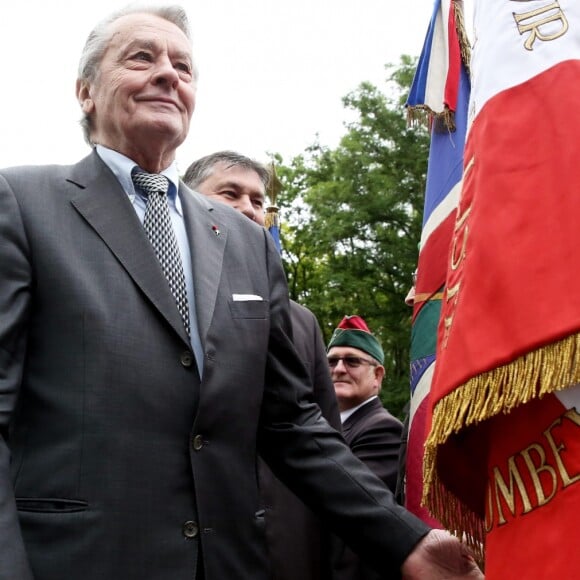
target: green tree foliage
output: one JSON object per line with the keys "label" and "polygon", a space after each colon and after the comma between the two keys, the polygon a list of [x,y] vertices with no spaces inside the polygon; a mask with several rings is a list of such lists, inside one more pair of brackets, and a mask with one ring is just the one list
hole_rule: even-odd
{"label": "green tree foliage", "polygon": [[387,66],[389,73],[384,92],[366,81],[342,100],[353,120],[345,125],[346,132],[335,150],[316,144],[285,166],[279,154],[273,157],[283,186],[278,199],[281,208],[283,257],[292,298],[309,307],[317,316],[327,341],[335,327],[345,314],[358,314],[364,317],[372,330],[381,340],[386,356],[385,364],[387,372],[382,395],[383,403],[394,413],[399,414],[409,395],[409,355],[411,310],[404,302],[416,265],[421,227],[429,139],[425,129],[408,127],[404,105],[415,68],[415,60],[403,55],[399,67]]}

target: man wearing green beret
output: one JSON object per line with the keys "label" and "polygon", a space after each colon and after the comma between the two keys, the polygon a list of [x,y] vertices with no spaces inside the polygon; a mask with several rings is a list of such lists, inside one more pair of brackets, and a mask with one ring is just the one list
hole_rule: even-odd
{"label": "man wearing green beret", "polygon": [[[333,333],[327,348],[327,357],[341,416],[343,435],[354,454],[365,463],[384,483],[391,491],[395,493],[398,471],[398,461],[402,430],[402,423],[384,408],[378,396],[385,373],[383,349],[362,318],[355,316],[345,316]],[[364,566],[358,557],[339,541],[336,576],[342,580],[372,580],[380,578],[374,571]]]}

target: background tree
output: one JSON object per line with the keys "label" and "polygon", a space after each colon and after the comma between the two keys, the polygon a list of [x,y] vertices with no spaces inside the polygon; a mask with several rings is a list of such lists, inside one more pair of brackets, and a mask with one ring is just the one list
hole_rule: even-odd
{"label": "background tree", "polygon": [[383,388],[383,403],[394,413],[399,414],[409,396],[410,308],[403,303],[416,266],[421,228],[429,139],[425,129],[408,127],[404,105],[415,69],[415,59],[404,55],[397,67],[387,64],[388,76],[384,92],[366,81],[342,100],[353,120],[345,124],[346,132],[335,150],[316,143],[285,166],[279,154],[273,156],[282,185],[278,204],[282,209],[282,237],[283,257],[292,298],[309,307],[318,316],[326,341],[344,314],[358,314],[364,317],[383,345],[387,372]]}

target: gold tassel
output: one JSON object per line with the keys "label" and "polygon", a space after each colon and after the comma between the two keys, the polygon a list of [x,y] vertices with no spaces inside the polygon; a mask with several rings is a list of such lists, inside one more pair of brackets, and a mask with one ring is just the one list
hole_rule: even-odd
{"label": "gold tassel", "polygon": [[428,106],[424,105],[418,105],[414,106],[407,106],[407,125],[410,127],[414,127],[423,126],[430,129],[433,116],[435,114]]}
{"label": "gold tassel", "polygon": [[417,106],[407,107],[407,125],[412,127],[423,126],[429,130],[433,127],[435,132],[441,133],[446,132],[454,132],[456,128],[455,123],[455,113],[445,106],[444,110],[438,114],[426,105],[415,105]]}
{"label": "gold tassel", "polygon": [[470,548],[479,567],[483,569],[485,565],[485,533],[483,520],[465,506],[462,502],[446,489],[435,474],[429,494],[430,511],[441,523],[447,530],[458,538]]}
{"label": "gold tassel", "polygon": [[[435,131],[440,133],[448,131],[455,132],[455,117],[454,112],[445,107],[443,111],[439,112],[434,111],[425,104],[420,104],[407,107],[407,125],[411,127],[423,126],[429,129],[433,126]],[[455,23],[460,49],[461,59],[469,76],[470,74],[470,68],[471,52],[469,39],[466,31],[463,7],[463,0],[453,0],[454,4]]]}
{"label": "gold tassel", "polygon": [[274,162],[272,161],[268,167],[269,175],[269,180],[267,190],[270,204],[266,209],[265,222],[264,226],[268,229],[274,226],[279,227],[279,209],[276,204],[278,193],[281,191],[282,185],[277,175]]}
{"label": "gold tassel", "polygon": [[426,442],[423,468],[424,474],[423,503],[429,510],[446,528],[455,532],[458,537],[467,537],[474,547],[484,547],[484,522],[444,487],[437,475],[436,467],[437,449],[447,441],[450,436],[469,426],[474,425],[502,413],[507,414],[513,409],[528,402],[532,399],[567,388],[580,382],[580,334],[574,334],[560,341],[546,345],[522,356],[507,364],[483,373],[470,379],[463,385],[458,387],[437,403],[434,409],[431,431]]}
{"label": "gold tassel", "polygon": [[470,77],[470,69],[471,53],[470,42],[467,34],[463,7],[464,5],[463,0],[454,0],[454,8],[456,32],[457,32],[460,48],[460,52],[462,60],[468,74]]}
{"label": "gold tassel", "polygon": [[278,212],[279,208],[275,206],[269,206],[266,210],[265,218],[264,219],[265,223],[264,224],[267,229],[269,229],[274,226],[279,227],[279,216]]}
{"label": "gold tassel", "polygon": [[277,207],[277,197],[282,188],[282,184],[277,175],[275,165],[273,160],[268,167],[269,175],[269,180],[267,190],[270,203],[272,207]]}

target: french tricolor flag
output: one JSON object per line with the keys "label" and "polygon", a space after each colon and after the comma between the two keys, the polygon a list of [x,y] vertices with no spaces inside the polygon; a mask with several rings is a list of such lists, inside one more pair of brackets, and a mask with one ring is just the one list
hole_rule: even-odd
{"label": "french tricolor flag", "polygon": [[447,264],[446,287],[438,330],[437,361],[431,388],[432,426],[426,445],[425,473],[429,490],[428,505],[447,528],[464,532],[481,545],[486,542],[486,578],[576,578],[580,567],[580,556],[567,538],[576,538],[577,524],[570,515],[580,512],[580,427],[580,398],[577,391],[565,391],[580,381],[580,270],[577,266],[580,243],[580,189],[578,185],[580,117],[577,92],[580,81],[580,3],[576,0],[477,0],[474,9],[474,42],[471,64],[472,84],[462,186]]}
{"label": "french tricolor flag", "polygon": [[435,354],[437,330],[446,275],[448,256],[461,184],[470,84],[460,49],[460,37],[464,37],[462,30],[461,5],[447,0],[437,0],[407,104],[410,119],[423,117],[431,126],[431,140],[425,197],[423,224],[416,279],[411,346],[411,399],[405,475],[405,504],[408,509],[432,526],[440,526],[421,505],[423,490],[423,450],[429,410],[429,394],[435,366]]}
{"label": "french tricolor flag", "polygon": [[458,83],[461,63],[460,44],[458,29],[461,19],[462,2],[451,0],[436,0],[424,44],[408,99],[407,106],[412,110],[422,110],[439,115],[444,114],[446,110],[455,111],[457,106],[458,92]]}

